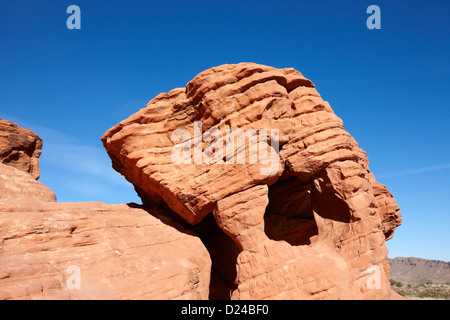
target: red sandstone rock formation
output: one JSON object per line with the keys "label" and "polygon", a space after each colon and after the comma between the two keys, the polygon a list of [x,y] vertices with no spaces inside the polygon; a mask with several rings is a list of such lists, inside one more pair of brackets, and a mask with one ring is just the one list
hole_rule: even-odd
{"label": "red sandstone rock formation", "polygon": [[9,121],[0,119],[0,162],[14,167],[18,169],[29,173],[36,179],[38,179],[40,175],[39,168],[39,159],[42,147],[42,139],[33,132],[31,130],[25,129]]}
{"label": "red sandstone rock formation", "polygon": [[35,199],[43,201],[56,201],[56,197],[52,190],[35,180],[40,177],[39,164],[39,159],[42,147],[42,139],[30,130],[21,127],[9,121],[0,119],[0,199]]}
{"label": "red sandstone rock formation", "polygon": [[[333,112],[329,104],[322,100],[312,82],[295,69],[277,69],[251,63],[233,65],[224,65],[204,71],[183,87],[158,95],[142,109],[106,132],[102,140],[116,170],[132,183],[146,206],[166,204],[189,224],[198,225],[199,232],[213,259],[213,274],[218,274],[222,291],[218,296],[245,299],[384,299],[399,297],[389,289],[386,241],[401,222],[399,208],[385,186],[378,183],[369,169],[366,154],[344,128],[343,123]],[[244,162],[230,161],[214,143],[227,135],[227,130],[240,130],[249,135],[248,140],[259,141],[258,150],[266,151],[269,156],[261,160],[259,152],[244,144],[232,151],[232,161],[243,155]],[[212,212],[220,231],[206,219]],[[263,134],[264,130],[277,133],[275,137]],[[223,231],[234,243],[225,241]],[[375,273],[377,285],[371,285]],[[174,160],[174,149],[179,157]]]}
{"label": "red sandstone rock formation", "polygon": [[[386,187],[378,183],[368,167],[368,159],[327,103],[323,101],[311,82],[294,69],[277,69],[250,63],[222,66],[204,71],[182,88],[157,96],[145,108],[106,132],[102,139],[115,168],[132,182],[146,207],[92,203],[55,203],[54,194],[26,172],[36,174],[40,139],[11,123],[2,121],[0,152],[4,160],[0,168],[0,299],[200,299],[214,298],[251,299],[382,299],[399,298],[389,287],[386,241],[401,222],[399,208]],[[230,130],[241,129],[249,140],[258,142],[256,151],[248,145],[237,146],[230,157],[211,145]],[[174,150],[191,159],[191,164],[174,163]],[[183,219],[176,223],[177,215]]]}

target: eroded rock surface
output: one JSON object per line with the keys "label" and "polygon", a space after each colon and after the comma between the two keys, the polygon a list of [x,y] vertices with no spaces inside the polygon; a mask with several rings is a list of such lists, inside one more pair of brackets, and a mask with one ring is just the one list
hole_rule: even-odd
{"label": "eroded rock surface", "polygon": [[0,299],[208,299],[211,261],[208,253],[199,238],[184,230],[156,208],[146,211],[136,206],[124,205],[111,205],[100,203],[48,203],[36,200],[26,200],[18,201],[14,200],[0,200]]}
{"label": "eroded rock surface", "polygon": [[53,202],[56,201],[56,197],[53,191],[38,181],[29,174],[13,167],[0,163],[0,200],[5,199],[17,199],[18,202],[22,199],[35,199],[43,201]]}
{"label": "eroded rock surface", "polygon": [[40,178],[39,163],[39,158],[41,154],[42,145],[42,139],[32,131],[21,127],[9,121],[0,119],[0,162],[14,167],[30,174],[36,179]]}
{"label": "eroded rock surface", "polygon": [[[295,69],[280,69],[249,63],[212,67],[199,74],[183,88],[160,94],[139,111],[106,132],[102,140],[116,170],[132,183],[146,206],[166,204],[188,223],[201,225],[204,218],[213,212],[218,225],[236,244],[237,250],[208,235],[216,256],[213,260],[232,261],[228,269],[235,267],[235,273],[215,268],[229,288],[231,297],[235,299],[385,299],[399,297],[389,288],[386,242],[401,223],[399,208],[386,187],[378,183],[369,169],[367,156],[350,134],[345,131],[342,120],[335,115],[327,102],[323,101],[312,82]],[[241,144],[232,137],[218,147],[230,131],[253,143]],[[228,147],[232,154],[222,152]],[[221,257],[220,242],[224,244]]]}

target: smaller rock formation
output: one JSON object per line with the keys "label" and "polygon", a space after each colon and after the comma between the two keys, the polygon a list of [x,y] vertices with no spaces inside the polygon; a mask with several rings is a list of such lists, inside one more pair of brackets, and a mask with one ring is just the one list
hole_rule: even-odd
{"label": "smaller rock formation", "polygon": [[14,167],[25,172],[27,172],[36,179],[39,179],[40,175],[39,166],[39,158],[41,154],[42,145],[42,139],[32,131],[21,127],[9,121],[0,119],[0,162]]}
{"label": "smaller rock formation", "polygon": [[15,199],[18,201],[21,199],[35,199],[48,202],[56,202],[56,197],[53,191],[38,181],[29,174],[13,167],[0,163],[0,199]]}

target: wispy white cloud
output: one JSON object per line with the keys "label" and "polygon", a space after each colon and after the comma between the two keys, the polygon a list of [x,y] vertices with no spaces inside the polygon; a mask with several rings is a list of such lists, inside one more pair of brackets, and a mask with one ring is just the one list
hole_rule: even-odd
{"label": "wispy white cloud", "polygon": [[[44,138],[48,135],[43,135],[44,147],[41,161],[46,161],[46,164],[59,167],[65,170],[87,175],[91,175],[110,183],[121,184],[128,184],[122,176],[112,169],[110,160],[104,149],[84,144],[77,144],[77,141],[71,140],[70,139],[68,144],[52,137]],[[65,139],[71,137],[65,137]]]}
{"label": "wispy white cloud", "polygon": [[47,165],[56,166],[75,173],[79,173],[96,176],[113,183],[125,184],[127,183],[121,175],[114,171],[111,167],[110,160],[106,152],[103,148],[90,145],[82,141],[78,138],[69,134],[49,128],[30,124],[23,124],[24,127],[33,131],[43,139],[44,143],[43,152],[41,156],[41,162],[45,161]]}
{"label": "wispy white cloud", "polygon": [[437,165],[424,167],[410,170],[400,171],[384,174],[379,174],[378,173],[377,178],[387,179],[385,178],[392,178],[409,175],[435,171],[450,169],[450,164],[443,164],[441,165]]}

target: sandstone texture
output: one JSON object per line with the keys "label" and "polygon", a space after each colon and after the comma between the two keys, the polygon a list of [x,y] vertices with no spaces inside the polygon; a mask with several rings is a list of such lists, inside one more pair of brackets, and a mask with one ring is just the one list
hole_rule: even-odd
{"label": "sandstone texture", "polygon": [[124,204],[118,205],[109,205],[102,203],[51,203],[34,200],[19,201],[13,200],[0,200],[0,299],[208,299],[211,262],[208,253],[198,237],[185,232],[168,218],[157,208],[147,211],[140,208]]}
{"label": "sandstone texture", "polygon": [[7,199],[17,199],[18,202],[21,199],[35,199],[43,201],[53,202],[56,201],[56,197],[53,191],[41,183],[37,181],[34,177],[27,173],[8,165],[0,164],[0,200]]}
{"label": "sandstone texture", "polygon": [[[116,169],[133,185],[147,207],[166,205],[196,230],[210,252],[213,262],[213,271],[221,289],[217,295],[234,299],[384,299],[399,298],[389,286],[386,240],[391,238],[396,227],[401,224],[399,207],[385,186],[378,183],[369,168],[367,156],[350,134],[345,131],[342,120],[334,114],[329,104],[322,99],[312,82],[294,69],[279,69],[251,63],[243,63],[212,68],[199,74],[183,88],[160,94],[139,111],[106,132],[101,139]],[[235,143],[234,136],[224,141],[223,148],[230,147],[232,154],[220,152],[221,139],[231,133],[244,132],[244,144]],[[257,149],[251,148],[257,141]],[[215,220],[211,223],[211,213]]]}
{"label": "sandstone texture", "polygon": [[39,160],[43,143],[41,139],[32,131],[21,127],[9,121],[0,119],[0,199],[35,199],[43,201],[56,201],[56,197],[52,190],[35,180],[40,177],[39,164]]}
{"label": "sandstone texture", "polygon": [[201,240],[190,230],[186,230],[169,217],[170,213],[162,208],[143,208],[132,204],[110,205],[98,202],[86,203],[56,203],[55,194],[27,172],[39,172],[37,157],[42,143],[33,133],[9,122],[2,121],[0,153],[4,155],[17,155],[3,158],[9,160],[0,165],[0,299],[208,299],[210,282],[211,258]]}
{"label": "sandstone texture", "polygon": [[25,129],[9,121],[0,119],[0,162],[14,167],[18,169],[31,174],[36,179],[40,178],[39,165],[39,158],[41,154],[42,144],[43,146],[42,139],[33,132],[31,130]]}

